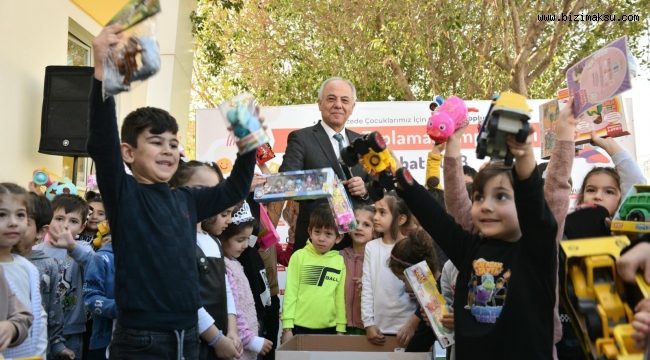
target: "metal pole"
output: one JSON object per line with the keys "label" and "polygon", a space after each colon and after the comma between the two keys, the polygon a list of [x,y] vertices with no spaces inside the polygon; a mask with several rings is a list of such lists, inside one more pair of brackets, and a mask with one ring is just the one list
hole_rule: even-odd
{"label": "metal pole", "polygon": [[79,157],[75,156],[73,158],[73,169],[72,178],[72,182],[76,187],[77,183],[77,176],[78,162],[78,158]]}

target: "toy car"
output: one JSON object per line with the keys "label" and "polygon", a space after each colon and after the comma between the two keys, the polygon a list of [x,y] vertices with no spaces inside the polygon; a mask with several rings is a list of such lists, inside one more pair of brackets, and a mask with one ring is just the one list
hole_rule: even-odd
{"label": "toy car", "polygon": [[499,95],[495,96],[480,130],[477,139],[477,147],[476,151],[478,159],[484,159],[487,155],[494,160],[499,159],[503,159],[506,166],[512,165],[514,157],[510,151],[506,143],[506,138],[508,134],[515,134],[517,142],[524,143],[528,137],[530,126],[528,122],[532,110],[528,107],[525,97],[516,93],[504,92]]}
{"label": "toy car", "polygon": [[353,141],[351,145],[344,148],[341,152],[341,158],[344,164],[350,167],[358,164],[361,158],[363,166],[369,173],[378,179],[371,184],[370,195],[374,201],[383,198],[383,189],[390,190],[395,189],[394,178],[395,180],[396,163],[392,156],[388,150],[382,135],[377,131],[363,135]]}

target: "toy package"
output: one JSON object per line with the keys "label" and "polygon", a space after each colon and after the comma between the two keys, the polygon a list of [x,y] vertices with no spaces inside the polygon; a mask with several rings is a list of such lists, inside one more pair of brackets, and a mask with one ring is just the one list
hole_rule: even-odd
{"label": "toy package", "polygon": [[423,261],[406,269],[404,273],[420,304],[425,311],[438,340],[443,348],[447,348],[455,343],[454,331],[442,326],[440,320],[443,315],[450,313],[444,298],[437,288],[437,283],[433,275],[426,262],[427,261]]}
{"label": "toy package", "polygon": [[568,70],[566,76],[570,95],[574,96],[573,109],[574,116],[577,118],[588,110],[632,88],[631,77],[631,72],[635,71],[634,60],[628,49],[626,35],[609,44],[579,62]]}
{"label": "toy package", "polygon": [[[576,131],[574,137],[576,145],[586,144],[591,142],[591,131],[592,127],[596,131],[596,135],[603,138],[608,137],[618,137],[630,134],[627,123],[624,108],[622,96],[617,96],[583,112],[577,119],[579,122],[576,127]],[[558,90],[558,99],[542,104],[540,108],[541,154],[542,159],[549,159],[556,139],[556,135],[559,118],[559,113],[565,108],[568,97],[568,89]]]}
{"label": "toy package", "polygon": [[342,182],[335,178],[334,181],[335,187],[333,188],[332,197],[328,198],[329,205],[337,225],[339,233],[347,233],[353,231],[359,226],[354,215],[354,209],[352,204],[348,197],[344,186]]}
{"label": "toy package", "polygon": [[236,144],[241,154],[256,150],[263,145],[269,143],[269,138],[259,120],[258,115],[253,96],[245,93],[237,96],[220,104],[219,108],[228,126],[232,129],[232,133],[236,140]]}
{"label": "toy package", "polygon": [[275,158],[275,155],[269,143],[265,143],[257,148],[256,159],[257,157],[257,165],[261,165],[265,163],[274,158]]}
{"label": "toy package", "polygon": [[304,170],[273,174],[263,174],[266,179],[266,183],[255,188],[254,195],[254,199],[260,203],[272,202],[286,200],[304,200],[331,197],[333,190],[336,186],[334,182],[335,174],[331,168]]}
{"label": "toy package", "polygon": [[256,241],[260,248],[266,251],[280,241],[280,238],[278,233],[262,204],[259,204],[260,208],[260,216],[259,233]]}
{"label": "toy package", "polygon": [[650,185],[634,185],[623,200],[615,216],[612,220],[611,226],[611,230],[615,232],[626,233],[650,233]]}
{"label": "toy package", "polygon": [[124,91],[129,91],[131,83],[135,81],[142,81],[157,73],[160,68],[160,60],[159,47],[155,35],[155,22],[148,18],[160,12],[160,0],[131,0],[105,25],[120,24],[125,34],[124,39],[121,43],[109,48],[103,59],[103,90],[104,98],[118,94]]}

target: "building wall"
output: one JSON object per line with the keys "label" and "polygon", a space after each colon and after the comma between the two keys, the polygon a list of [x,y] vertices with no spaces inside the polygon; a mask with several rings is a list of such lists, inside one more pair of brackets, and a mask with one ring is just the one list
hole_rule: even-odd
{"label": "building wall", "polygon": [[[44,166],[57,175],[62,173],[62,157],[39,154],[38,147],[40,136],[41,113],[45,67],[51,65],[66,65],[68,36],[71,20],[77,23],[93,37],[103,29],[89,14],[69,0],[6,1],[0,2],[0,33],[5,34],[0,49],[0,136],[0,142],[8,152],[0,161],[0,182],[9,181],[26,186],[34,169]],[[150,81],[134,85],[132,92],[117,96],[119,120],[134,109],[144,106],[156,106],[169,110],[178,121],[183,144],[186,136],[190,96],[193,41],[191,34],[190,11],[196,8],[196,0],[161,0],[163,12],[157,17],[158,38],[161,48],[162,70]]]}

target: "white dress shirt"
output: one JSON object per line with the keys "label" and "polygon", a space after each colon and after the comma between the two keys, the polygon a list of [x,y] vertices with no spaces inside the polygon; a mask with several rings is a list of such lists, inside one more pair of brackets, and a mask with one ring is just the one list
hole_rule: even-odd
{"label": "white dress shirt", "polygon": [[[334,130],[323,121],[320,122],[320,123],[327,134],[333,147],[335,153],[337,158],[340,157],[339,144],[337,140],[333,137],[336,133],[336,131]],[[343,146],[345,147],[349,145],[349,140],[346,134],[345,127],[341,130],[340,134],[343,135]]]}

